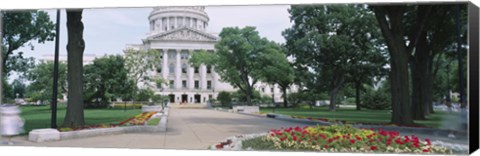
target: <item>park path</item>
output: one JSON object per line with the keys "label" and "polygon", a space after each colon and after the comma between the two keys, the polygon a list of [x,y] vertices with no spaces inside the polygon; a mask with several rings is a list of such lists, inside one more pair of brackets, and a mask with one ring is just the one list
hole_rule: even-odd
{"label": "park path", "polygon": [[52,142],[36,143],[27,141],[27,136],[16,137],[12,140],[19,146],[61,147],[81,147],[104,148],[129,148],[152,149],[206,149],[211,145],[223,141],[228,137],[243,134],[260,133],[267,132],[269,129],[293,126],[304,126],[307,124],[289,122],[285,121],[262,117],[217,111],[208,109],[178,109],[172,108],[170,110],[167,127],[167,132],[151,133],[133,133],[101,136],[85,138],[64,140]]}

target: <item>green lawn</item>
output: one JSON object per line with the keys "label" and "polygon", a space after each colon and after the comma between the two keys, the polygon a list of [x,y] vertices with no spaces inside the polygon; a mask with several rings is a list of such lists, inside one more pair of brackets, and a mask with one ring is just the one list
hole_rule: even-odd
{"label": "green lawn", "polygon": [[[355,110],[355,108],[340,108],[333,112],[328,111],[328,107],[314,107],[313,109],[305,108],[276,108],[275,111],[276,114],[290,115],[317,118],[325,118],[331,120],[343,120],[352,122],[375,123],[390,123],[391,115],[388,110],[366,110],[364,109],[360,111]],[[433,127],[437,128],[441,127],[445,119],[447,119],[459,114],[449,114],[445,112],[441,112],[437,111],[436,113],[431,115],[427,116],[427,120],[423,121],[415,121],[415,123],[429,127]],[[266,113],[272,113],[274,108],[261,108],[260,111]]]}
{"label": "green lawn", "polygon": [[[118,123],[129,118],[141,113],[141,109],[127,109],[124,113],[124,109],[85,109],[84,114],[86,125],[107,124],[114,123]],[[22,111],[21,115],[25,122],[25,127],[24,125],[25,133],[26,134],[33,129],[46,128],[50,128],[51,115],[51,111],[49,106],[20,106]],[[66,105],[60,103],[57,110],[57,125],[60,127],[63,122],[65,116],[66,110]]]}

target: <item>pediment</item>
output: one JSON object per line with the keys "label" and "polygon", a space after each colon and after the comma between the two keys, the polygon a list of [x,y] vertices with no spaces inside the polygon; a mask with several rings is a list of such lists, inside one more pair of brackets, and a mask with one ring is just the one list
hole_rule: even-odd
{"label": "pediment", "polygon": [[178,40],[197,41],[217,41],[217,37],[214,36],[210,34],[192,29],[184,27],[185,28],[176,29],[171,31],[165,32],[149,37],[148,39],[155,40]]}

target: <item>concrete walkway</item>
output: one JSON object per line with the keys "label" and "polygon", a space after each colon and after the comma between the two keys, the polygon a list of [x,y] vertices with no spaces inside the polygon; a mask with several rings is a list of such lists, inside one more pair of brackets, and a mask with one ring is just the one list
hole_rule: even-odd
{"label": "concrete walkway", "polygon": [[267,132],[269,129],[293,126],[306,126],[306,124],[296,123],[261,117],[203,109],[178,109],[172,108],[170,111],[167,127],[167,132],[155,133],[127,134],[111,135],[77,139],[65,140],[52,142],[36,143],[27,141],[27,136],[17,137],[13,139],[17,146],[63,147],[81,147],[104,148],[130,148],[153,149],[206,149],[211,145],[223,141],[228,137],[236,135]]}

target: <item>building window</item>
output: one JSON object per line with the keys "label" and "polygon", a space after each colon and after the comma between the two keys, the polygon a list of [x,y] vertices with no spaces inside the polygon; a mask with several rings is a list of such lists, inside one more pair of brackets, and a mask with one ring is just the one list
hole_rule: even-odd
{"label": "building window", "polygon": [[182,86],[183,88],[187,88],[187,81],[185,80],[182,81]]}
{"label": "building window", "polygon": [[173,63],[169,65],[169,72],[170,74],[174,74],[175,72],[175,67]]}
{"label": "building window", "polygon": [[176,52],[174,51],[169,51],[168,54],[168,58],[171,59],[175,59]]}
{"label": "building window", "polygon": [[186,64],[182,64],[182,73],[187,73],[187,65]]}
{"label": "building window", "polygon": [[198,80],[194,82],[194,87],[195,89],[199,89],[199,81]]}
{"label": "building window", "polygon": [[196,28],[197,28],[197,19],[193,19],[193,27]]}
{"label": "building window", "polygon": [[170,84],[169,85],[171,89],[174,89],[174,80],[170,80]]}
{"label": "building window", "polygon": [[207,66],[207,73],[211,73],[211,66]]}
{"label": "building window", "polygon": [[158,72],[156,73],[161,73],[162,71],[162,69],[159,65],[156,70]]}
{"label": "building window", "polygon": [[274,87],[271,88],[271,93],[274,93]]}
{"label": "building window", "polygon": [[184,50],[181,54],[181,59],[185,59],[185,60],[189,58],[189,53],[185,51]]}
{"label": "building window", "polygon": [[186,19],[186,26],[189,27],[190,27],[191,23],[190,25],[191,21],[190,23],[190,18],[188,16]]}
{"label": "building window", "polygon": [[207,81],[207,89],[211,89],[211,81]]}
{"label": "building window", "polygon": [[199,68],[197,67],[194,68],[194,73],[198,74],[199,72]]}
{"label": "building window", "polygon": [[262,92],[265,92],[265,88],[261,88]]}

